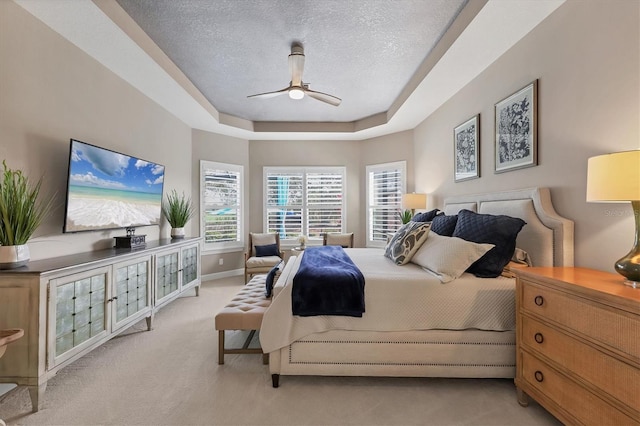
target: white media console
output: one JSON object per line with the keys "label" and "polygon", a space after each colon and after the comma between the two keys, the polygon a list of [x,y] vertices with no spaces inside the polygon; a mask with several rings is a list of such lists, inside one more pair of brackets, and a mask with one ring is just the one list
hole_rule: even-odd
{"label": "white media console", "polygon": [[145,248],[135,249],[115,248],[34,261],[20,268],[0,271],[0,329],[24,329],[24,337],[13,343],[0,360],[0,383],[15,383],[29,387],[33,411],[40,409],[47,381],[59,370],[144,318],[150,331],[154,313],[165,304],[173,300],[186,290],[195,289],[195,295],[199,296],[201,238],[149,241]]}

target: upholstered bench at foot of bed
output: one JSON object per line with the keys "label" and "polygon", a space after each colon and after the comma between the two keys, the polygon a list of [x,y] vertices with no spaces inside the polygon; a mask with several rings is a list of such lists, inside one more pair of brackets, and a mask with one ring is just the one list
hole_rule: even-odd
{"label": "upholstered bench at foot of bed", "polygon": [[[264,312],[269,306],[272,300],[265,298],[265,283],[266,275],[255,275],[215,317],[215,327],[219,335],[219,339],[218,364],[224,364],[224,354],[263,354],[263,360],[266,365],[268,357],[262,353],[262,348],[249,348],[249,345],[255,334],[255,331],[260,329]],[[244,344],[241,348],[225,348],[225,330],[251,330]]]}

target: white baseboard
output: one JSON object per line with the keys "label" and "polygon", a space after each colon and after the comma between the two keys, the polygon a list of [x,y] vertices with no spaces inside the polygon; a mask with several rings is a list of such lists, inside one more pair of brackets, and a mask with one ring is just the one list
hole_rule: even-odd
{"label": "white baseboard", "polygon": [[238,269],[234,270],[224,271],[222,272],[203,275],[201,277],[201,281],[206,281],[219,279],[231,277],[233,276],[244,275],[244,269]]}

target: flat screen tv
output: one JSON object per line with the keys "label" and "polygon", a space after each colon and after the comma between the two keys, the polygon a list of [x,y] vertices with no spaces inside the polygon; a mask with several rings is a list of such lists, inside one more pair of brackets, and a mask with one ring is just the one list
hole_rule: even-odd
{"label": "flat screen tv", "polygon": [[163,192],[164,166],[76,140],[70,139],[70,149],[64,226],[62,231],[66,233],[155,225],[159,225],[161,217],[161,207]]}

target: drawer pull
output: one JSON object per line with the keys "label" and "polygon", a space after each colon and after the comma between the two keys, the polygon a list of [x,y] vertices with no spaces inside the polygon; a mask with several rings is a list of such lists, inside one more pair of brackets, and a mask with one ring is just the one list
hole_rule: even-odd
{"label": "drawer pull", "polygon": [[543,382],[544,378],[543,373],[540,371],[536,371],[534,374],[535,380],[539,382]]}
{"label": "drawer pull", "polygon": [[544,302],[544,298],[541,296],[539,295],[534,298],[534,303],[538,306],[542,306]]}
{"label": "drawer pull", "polygon": [[543,343],[544,339],[543,335],[542,334],[538,332],[539,333],[535,333],[534,338],[536,342],[540,344]]}

